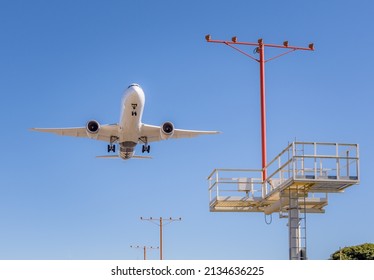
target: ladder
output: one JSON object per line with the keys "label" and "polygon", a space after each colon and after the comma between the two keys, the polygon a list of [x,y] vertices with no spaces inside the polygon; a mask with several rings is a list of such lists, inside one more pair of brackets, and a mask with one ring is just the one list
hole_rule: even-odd
{"label": "ladder", "polygon": [[289,260],[307,260],[306,251],[307,246],[306,237],[306,203],[305,203],[307,194],[304,187],[300,186],[295,186],[284,191],[283,197],[288,199],[288,205],[280,210],[280,218],[288,218],[289,238]]}

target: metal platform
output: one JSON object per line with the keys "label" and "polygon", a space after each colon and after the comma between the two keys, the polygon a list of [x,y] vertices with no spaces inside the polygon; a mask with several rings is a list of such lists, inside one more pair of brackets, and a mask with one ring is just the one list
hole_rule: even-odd
{"label": "metal platform", "polygon": [[209,184],[210,212],[263,212],[268,215],[275,212],[284,213],[290,210],[290,193],[297,193],[298,207],[304,209],[305,213],[324,213],[324,208],[328,203],[328,193],[342,193],[346,188],[359,183],[359,152],[357,144],[322,143],[310,142],[294,142],[289,145],[266,166],[267,174],[271,174],[263,181],[262,177],[262,170],[248,169],[215,169],[208,177]]}

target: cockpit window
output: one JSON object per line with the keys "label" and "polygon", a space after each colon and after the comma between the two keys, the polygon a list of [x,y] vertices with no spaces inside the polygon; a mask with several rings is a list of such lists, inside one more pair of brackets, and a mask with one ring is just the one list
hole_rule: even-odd
{"label": "cockpit window", "polygon": [[134,86],[138,86],[139,88],[139,84],[134,83],[129,86],[127,87],[129,88]]}

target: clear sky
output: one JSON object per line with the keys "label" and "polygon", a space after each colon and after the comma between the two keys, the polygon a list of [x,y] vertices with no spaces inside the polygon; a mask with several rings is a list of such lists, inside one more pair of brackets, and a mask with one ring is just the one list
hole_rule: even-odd
{"label": "clear sky", "polygon": [[[235,34],[241,41],[255,41],[262,37],[266,43],[280,44],[286,39],[293,45],[306,46],[311,42],[315,42],[315,52],[297,52],[268,63],[266,67],[268,138],[268,158],[272,159],[294,139],[305,141],[359,143],[361,159],[361,183],[342,194],[330,195],[325,215],[311,214],[307,217],[308,255],[310,259],[327,259],[338,248],[374,241],[373,205],[374,189],[370,179],[374,156],[373,126],[374,4],[370,1],[95,1],[0,0],[0,120],[1,124],[0,229],[0,259],[142,259],[142,250],[131,249],[131,245],[158,246],[158,227],[150,222],[140,221],[140,217],[182,217],[182,221],[164,227],[164,259],[288,259],[288,242],[287,221],[273,214],[273,224],[267,225],[262,213],[209,213],[208,184],[206,178],[214,168],[261,168],[258,64],[225,46],[205,43],[204,35],[211,34],[212,38],[229,40]],[[153,143],[151,160],[99,160],[94,156],[106,154],[106,146],[104,142],[29,132],[30,127],[59,127],[84,126],[88,120],[95,119],[104,124],[118,122],[123,90],[132,82],[139,83],[145,91],[146,101],[143,122],[158,125],[169,120],[178,128],[205,130],[221,130],[223,134]],[[158,251],[151,251],[148,258],[158,259]]]}

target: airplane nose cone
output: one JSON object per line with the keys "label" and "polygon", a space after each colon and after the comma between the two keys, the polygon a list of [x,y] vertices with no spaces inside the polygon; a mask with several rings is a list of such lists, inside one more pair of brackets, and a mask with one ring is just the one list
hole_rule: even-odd
{"label": "airplane nose cone", "polygon": [[125,90],[126,94],[130,94],[130,95],[134,94],[142,96],[144,96],[144,94],[143,90],[140,86],[139,84],[133,83]]}
{"label": "airplane nose cone", "polygon": [[[135,102],[137,100],[138,100],[137,102],[144,104],[144,100],[145,98],[143,89],[137,84],[135,83],[133,83],[126,89],[124,93],[123,98],[129,98]],[[135,98],[134,100],[132,99]]]}

